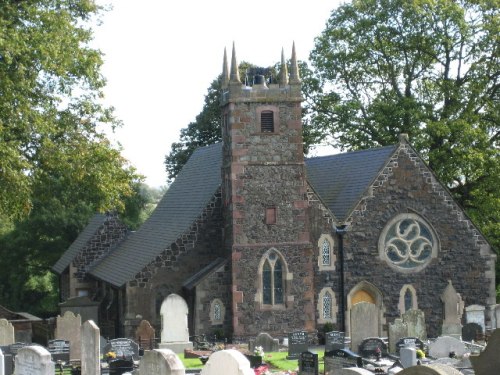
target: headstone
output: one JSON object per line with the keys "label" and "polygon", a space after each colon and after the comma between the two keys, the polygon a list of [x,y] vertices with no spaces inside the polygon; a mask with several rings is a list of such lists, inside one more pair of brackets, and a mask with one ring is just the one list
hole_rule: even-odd
{"label": "headstone", "polygon": [[70,345],[70,359],[76,360],[80,360],[81,324],[81,316],[70,311],[66,311],[62,317],[58,316],[56,320],[56,326],[55,337],[56,339],[65,340],[69,341]]}
{"label": "headstone", "polygon": [[116,339],[109,340],[104,349],[104,353],[112,352],[116,354],[116,358],[139,360],[139,347],[137,343],[130,339],[126,338],[118,338]]}
{"label": "headstone", "polygon": [[9,352],[13,355],[15,356],[21,348],[23,348],[29,345],[29,344],[22,342],[17,342],[10,345],[9,346]]}
{"label": "headstone", "polygon": [[62,316],[64,316],[67,311],[71,311],[76,315],[81,315],[81,322],[84,322],[88,320],[91,320],[95,322],[98,321],[98,309],[101,302],[93,301],[87,296],[81,296],[79,297],[73,297],[68,299],[64,302],[59,304]]}
{"label": "headstone", "polygon": [[388,350],[387,345],[382,339],[375,337],[367,338],[363,340],[359,346],[359,354],[363,357],[367,358],[368,357],[376,357],[378,352],[381,355],[387,355]]}
{"label": "headstone", "polygon": [[96,324],[91,320],[84,322],[81,328],[81,375],[95,375],[100,373],[100,355],[99,351],[100,345],[100,331]]}
{"label": "headstone", "polygon": [[418,365],[417,364],[417,360],[416,349],[412,347],[402,347],[400,351],[400,361],[404,369],[405,368]]}
{"label": "headstone", "polygon": [[399,353],[401,348],[406,347],[414,347],[423,351],[425,350],[425,343],[418,338],[414,337],[404,337],[399,340],[396,344],[396,353]]}
{"label": "headstone", "polygon": [[262,347],[264,352],[275,352],[279,351],[279,341],[278,339],[274,339],[267,333],[259,333],[255,340],[250,340],[249,343],[249,349],[252,353],[253,352],[255,348],[259,346]]}
{"label": "headstone", "polygon": [[460,296],[456,291],[451,282],[450,279],[441,297],[444,307],[444,318],[442,328],[442,335],[447,336],[451,336],[456,338],[460,338],[461,334],[461,317],[463,309],[463,302]]}
{"label": "headstone", "polygon": [[475,323],[466,323],[462,328],[462,340],[465,341],[470,342],[477,339],[476,338],[477,336],[482,334],[483,332],[482,328],[479,324]]}
{"label": "headstone", "polygon": [[465,308],[466,320],[467,323],[475,323],[482,327],[482,332],[485,332],[485,306],[479,305],[470,305]]}
{"label": "headstone", "polygon": [[5,359],[2,351],[0,348],[0,375],[5,375]]}
{"label": "headstone", "polygon": [[189,342],[188,319],[188,307],[183,298],[175,294],[170,294],[163,302],[160,310],[162,326],[160,348],[165,349],[171,349],[176,353],[180,353],[184,351],[184,349],[193,349],[193,343]]}
{"label": "headstone", "polygon": [[450,366],[442,364],[426,364],[428,365],[415,366],[405,369],[397,374],[399,375],[464,375],[460,371]]}
{"label": "headstone", "polygon": [[225,350],[217,351],[210,356],[208,361],[203,368],[200,375],[216,375],[227,374],[250,375],[255,375],[254,370],[250,367],[250,363],[246,357],[240,352],[234,349],[229,349]]}
{"label": "headstone", "polygon": [[368,337],[379,337],[379,329],[378,325],[379,319],[379,310],[375,304],[365,302],[361,302],[353,305],[351,309],[351,324],[350,328],[351,336],[351,347],[354,351],[358,350],[359,346],[364,339]]}
{"label": "headstone", "polygon": [[308,352],[302,352],[299,357],[299,368],[298,375],[318,375],[318,354],[307,351]]}
{"label": "headstone", "polygon": [[329,352],[325,352],[324,361],[324,365],[325,375],[337,375],[341,369],[351,367],[362,367],[363,363],[362,361],[362,357],[356,354],[348,349],[337,349]]}
{"label": "headstone", "polygon": [[146,350],[150,350],[154,349],[155,339],[155,330],[147,320],[142,320],[137,328],[135,332],[135,338],[140,347]]}
{"label": "headstone", "polygon": [[70,360],[70,342],[66,340],[48,340],[48,351],[51,353],[52,359],[55,362],[60,361],[68,363]]}
{"label": "headstone", "polygon": [[497,305],[496,305],[493,311],[493,314],[495,318],[495,326],[492,328],[500,328],[500,304],[499,304]]}
{"label": "headstone", "polygon": [[408,325],[401,319],[395,319],[394,323],[389,324],[388,334],[389,342],[389,349],[390,353],[396,353],[396,343],[402,338],[408,336]]}
{"label": "headstone", "polygon": [[139,371],[139,375],[155,375],[159,374],[168,375],[185,375],[185,368],[182,362],[174,352],[168,349],[155,349],[150,351],[146,351],[140,362]]}
{"label": "headstone", "polygon": [[500,367],[500,357],[499,353],[500,343],[500,329],[495,329],[492,333],[488,341],[488,343],[484,351],[479,355],[472,355],[469,357],[471,362],[474,369],[475,375],[485,375],[498,374]]}
{"label": "headstone", "polygon": [[51,360],[51,356],[47,349],[40,346],[26,346],[20,349],[19,350],[15,358],[15,375],[55,375],[55,364]]}
{"label": "headstone", "polygon": [[116,358],[118,359],[113,360],[109,362],[109,374],[112,375],[123,375],[124,373],[132,371],[134,366],[134,363],[132,359]]}
{"label": "headstone", "polygon": [[425,315],[424,311],[417,309],[411,309],[401,315],[403,322],[407,324],[408,332],[406,336],[419,338],[421,340],[426,340],[427,338],[426,326],[425,319]]}
{"label": "headstone", "polygon": [[345,334],[344,332],[336,331],[330,331],[332,332],[327,332],[325,335],[325,352],[327,352],[338,349],[342,349],[345,348]]}
{"label": "headstone", "polygon": [[467,352],[466,348],[464,344],[460,340],[453,337],[447,336],[438,337],[435,342],[429,343],[429,355],[434,358],[442,358],[449,357],[450,352],[454,352],[457,356],[461,356]]}
{"label": "headstone", "polygon": [[307,332],[303,331],[297,331],[288,333],[288,354],[287,359],[298,359],[300,354],[300,353],[304,352],[308,350]]}
{"label": "headstone", "polygon": [[9,345],[14,343],[15,342],[14,329],[13,325],[6,319],[0,319],[0,345],[3,346]]}

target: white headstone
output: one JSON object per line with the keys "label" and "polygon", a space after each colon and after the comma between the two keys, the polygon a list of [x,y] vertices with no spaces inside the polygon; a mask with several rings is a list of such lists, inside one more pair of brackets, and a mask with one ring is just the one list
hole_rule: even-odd
{"label": "white headstone", "polygon": [[48,350],[40,346],[36,346],[26,346],[20,349],[19,350],[15,358],[15,368],[14,375],[55,375],[55,364],[51,360],[51,356]]}
{"label": "white headstone", "polygon": [[250,361],[240,352],[233,349],[229,349],[227,350],[217,351],[212,354],[202,370],[201,375],[220,375],[224,374],[239,375],[253,375],[255,374],[254,370],[250,367]]}
{"label": "white headstone", "polygon": [[467,350],[465,346],[462,341],[453,337],[445,336],[438,337],[435,342],[429,343],[429,353],[431,357],[436,358],[444,358],[449,357],[450,352],[454,352],[457,356],[461,356],[465,354]]}
{"label": "white headstone", "polygon": [[162,326],[161,335],[161,341],[160,348],[170,349],[177,353],[183,352],[185,348],[192,348],[192,343],[189,342],[188,317],[188,307],[183,298],[175,294],[170,294],[163,302],[160,310]]}
{"label": "white headstone", "polygon": [[2,351],[0,348],[0,375],[5,375],[5,359]]}
{"label": "white headstone", "polygon": [[10,345],[15,343],[14,330],[14,328],[12,324],[6,319],[0,319],[0,344],[1,346],[5,346]]}
{"label": "white headstone", "polygon": [[62,317],[58,316],[56,320],[56,326],[55,339],[66,340],[70,342],[70,359],[79,360],[81,356],[81,352],[80,348],[81,344],[81,316],[70,311],[66,311]]}
{"label": "white headstone", "polygon": [[185,368],[182,362],[174,352],[168,349],[155,349],[150,351],[146,351],[140,362],[139,371],[139,375],[185,375]]}
{"label": "white headstone", "polygon": [[476,323],[481,326],[483,334],[485,331],[485,306],[477,305],[470,305],[465,308],[466,316],[466,322],[469,323]]}
{"label": "white headstone", "polygon": [[93,375],[100,374],[100,331],[97,325],[92,320],[88,320],[81,326],[81,375]]}
{"label": "white headstone", "polygon": [[364,339],[370,337],[379,337],[379,331],[378,323],[379,319],[379,310],[376,305],[368,302],[361,302],[353,305],[351,309],[351,323],[350,327],[351,339],[351,347],[353,351],[357,353],[359,349],[359,346]]}
{"label": "white headstone", "polygon": [[417,362],[416,349],[411,347],[404,347],[400,349],[400,361],[404,368],[406,368],[417,365]]}

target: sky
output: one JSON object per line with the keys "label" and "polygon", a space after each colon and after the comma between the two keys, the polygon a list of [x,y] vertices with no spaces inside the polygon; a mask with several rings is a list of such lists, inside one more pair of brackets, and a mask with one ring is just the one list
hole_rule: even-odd
{"label": "sky", "polygon": [[202,109],[205,95],[210,84],[222,71],[224,48],[227,48],[229,60],[234,41],[238,61],[247,61],[260,66],[269,66],[280,61],[282,47],[286,58],[290,58],[293,41],[296,45],[297,59],[308,60],[309,52],[314,48],[314,38],[321,34],[332,10],[339,5],[339,0],[310,0],[306,2],[295,2],[279,0],[254,0],[247,2],[235,0],[172,0],[97,0],[101,4],[113,7],[101,17],[101,23],[94,27],[94,47],[99,48],[104,54],[102,73],[107,78],[107,85],[104,91],[106,103],[115,107],[115,113],[124,125],[108,137],[123,148],[122,155],[146,178],[145,182],[152,187],[166,186],[167,182],[164,161],[172,143],[178,141],[180,130],[188,125]]}

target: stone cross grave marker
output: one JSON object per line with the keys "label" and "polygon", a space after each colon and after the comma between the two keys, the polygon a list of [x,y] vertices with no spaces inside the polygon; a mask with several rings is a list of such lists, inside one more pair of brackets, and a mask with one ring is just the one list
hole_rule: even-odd
{"label": "stone cross grave marker", "polygon": [[318,375],[318,354],[307,351],[308,352],[302,352],[299,357],[299,368],[298,375]]}
{"label": "stone cross grave marker", "polygon": [[254,349],[260,345],[265,353],[270,352],[275,352],[279,351],[279,340],[277,339],[272,338],[268,333],[259,333],[259,335],[255,338],[257,339],[250,339],[249,342],[249,349],[253,354]]}
{"label": "stone cross grave marker", "polygon": [[15,342],[14,329],[13,325],[6,319],[0,319],[0,345],[3,346],[9,345],[14,343]]}
{"label": "stone cross grave marker", "polygon": [[55,337],[56,339],[65,340],[69,341],[70,345],[70,354],[69,352],[70,359],[79,360],[81,356],[81,316],[70,311],[66,311],[62,317],[58,316],[56,319],[56,328]]}
{"label": "stone cross grave marker", "polygon": [[92,320],[88,320],[81,326],[81,375],[93,375],[100,374],[100,331],[97,325]]}
{"label": "stone cross grave marker", "polygon": [[26,346],[20,349],[19,350],[15,358],[15,375],[55,375],[55,364],[51,361],[51,356],[47,349],[40,346]]}
{"label": "stone cross grave marker", "polygon": [[296,331],[288,333],[288,354],[287,359],[298,359],[301,352],[308,351],[307,332],[303,331]]}
{"label": "stone cross grave marker", "polygon": [[60,361],[68,363],[70,360],[70,342],[66,340],[61,340],[55,339],[57,340],[48,340],[48,351],[51,353],[52,359],[55,362]]}
{"label": "stone cross grave marker", "polygon": [[146,351],[140,362],[139,371],[138,375],[185,375],[185,368],[182,362],[174,352],[168,349],[155,349],[150,351]]}
{"label": "stone cross grave marker", "polygon": [[327,332],[325,335],[325,352],[327,352],[338,349],[341,349],[345,348],[345,334],[344,332],[336,331],[330,331],[332,332]]}
{"label": "stone cross grave marker", "polygon": [[109,352],[113,352],[116,354],[116,358],[139,360],[139,347],[137,343],[130,339],[126,338],[119,338],[113,339],[108,341],[108,342],[104,348],[104,354]]}
{"label": "stone cross grave marker", "polygon": [[250,366],[249,360],[240,352],[234,349],[229,349],[225,350],[217,351],[210,356],[208,361],[203,368],[200,375],[220,375],[224,374],[255,375],[255,371]]}
{"label": "stone cross grave marker", "polygon": [[135,332],[135,338],[140,347],[146,350],[150,350],[154,349],[155,339],[155,329],[151,326],[150,322],[146,320],[142,320],[137,328]]}
{"label": "stone cross grave marker", "polygon": [[440,298],[443,303],[444,307],[444,318],[442,328],[442,335],[451,336],[456,338],[460,338],[462,325],[461,324],[461,317],[464,305],[462,300],[460,296],[456,291],[452,284],[451,280],[448,280],[448,284],[444,290]]}

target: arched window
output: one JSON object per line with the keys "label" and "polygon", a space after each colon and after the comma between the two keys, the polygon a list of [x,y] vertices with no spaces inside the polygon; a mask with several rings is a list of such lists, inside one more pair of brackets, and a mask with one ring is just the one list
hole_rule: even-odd
{"label": "arched window", "polygon": [[416,289],[410,284],[405,284],[400,290],[399,302],[398,303],[398,308],[401,314],[405,313],[412,309],[418,309],[418,305]]}
{"label": "arched window", "polygon": [[332,297],[330,293],[328,292],[326,292],[323,296],[323,312],[322,310],[323,315],[323,319],[327,320],[332,318]]}
{"label": "arched window", "polygon": [[328,242],[325,238],[322,245],[322,262],[323,266],[330,266],[331,264],[331,258],[330,253],[331,255],[330,245],[329,240]]}
{"label": "arched window", "polygon": [[335,263],[336,259],[334,254],[333,249],[334,244],[333,239],[330,234],[322,234],[319,239],[317,243],[318,249],[318,267],[320,271],[335,271]]}
{"label": "arched window", "polygon": [[287,270],[285,262],[281,255],[273,248],[264,255],[260,267],[261,289],[261,299],[262,305],[273,306],[283,306],[286,302],[285,297],[286,293],[285,293],[287,274]]}
{"label": "arched window", "polygon": [[337,317],[338,307],[336,303],[334,291],[328,287],[327,288],[323,288],[319,294],[317,302],[318,320],[318,324],[331,323],[337,323]]}
{"label": "arched window", "polygon": [[223,323],[225,315],[225,308],[224,304],[220,299],[216,298],[215,299],[211,301],[209,314],[212,325],[219,325]]}
{"label": "arched window", "polygon": [[413,305],[413,297],[411,292],[408,288],[405,293],[404,298],[405,311],[412,309]]}

